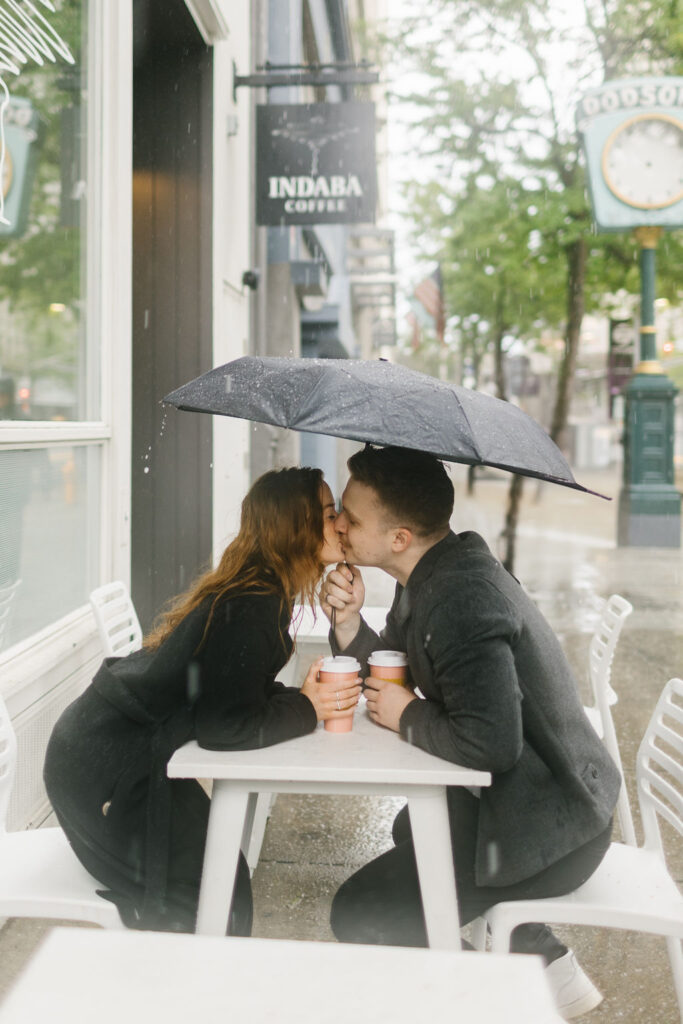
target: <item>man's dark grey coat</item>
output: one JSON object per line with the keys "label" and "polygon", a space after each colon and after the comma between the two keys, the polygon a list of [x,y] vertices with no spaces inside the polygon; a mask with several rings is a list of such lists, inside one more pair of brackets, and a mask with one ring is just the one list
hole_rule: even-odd
{"label": "man's dark grey coat", "polygon": [[592,839],[606,828],[616,805],[621,775],[584,714],[576,683],[556,635],[521,586],[494,557],[479,534],[449,534],[422,557],[404,587],[398,585],[384,631],[378,637],[364,621],[353,642],[343,651],[365,661],[374,649],[407,650],[412,681],[426,699],[411,702],[401,716],[400,731],[404,739],[450,761],[493,772],[492,786],[481,789],[476,869],[477,885],[508,885],[530,877]]}

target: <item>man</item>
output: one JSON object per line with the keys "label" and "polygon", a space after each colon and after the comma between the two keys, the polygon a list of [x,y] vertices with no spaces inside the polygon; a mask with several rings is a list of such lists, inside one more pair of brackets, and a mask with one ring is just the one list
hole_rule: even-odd
{"label": "man", "polygon": [[[492,785],[475,792],[454,786],[448,793],[461,919],[464,925],[501,900],[559,895],[575,889],[594,872],[610,843],[611,819],[620,785],[620,774],[585,716],[574,678],[555,635],[517,581],[496,560],[476,532],[454,534],[448,527],[453,508],[453,487],[442,463],[436,457],[403,449],[367,447],[349,459],[350,476],[336,525],[347,560],[328,575],[322,594],[323,611],[337,620],[330,637],[334,653],[352,654],[364,663],[375,648],[407,650],[411,682],[421,693],[372,678],[366,691],[368,713],[378,725],[400,732],[404,739],[450,761],[492,772]],[[331,923],[339,940],[404,945],[426,945],[426,939],[408,817],[404,807],[393,825],[395,847],[348,878],[334,898]],[[544,924],[527,924],[514,930],[512,950],[543,954],[560,1011],[567,1018],[592,1010],[603,998],[578,965],[575,957]],[[360,617],[365,589],[358,566],[379,566],[397,580],[395,597],[380,637]]]}

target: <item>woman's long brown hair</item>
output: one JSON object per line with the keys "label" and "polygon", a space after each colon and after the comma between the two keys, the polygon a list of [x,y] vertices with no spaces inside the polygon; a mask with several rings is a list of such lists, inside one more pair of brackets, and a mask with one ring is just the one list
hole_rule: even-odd
{"label": "woman's long brown hair", "polygon": [[242,502],[240,528],[236,537],[226,548],[217,567],[205,573],[183,594],[177,597],[145,639],[144,647],[155,650],[178,624],[210,595],[214,596],[209,622],[217,600],[232,594],[248,592],[279,595],[284,603],[291,607],[298,598],[313,605],[315,589],[324,567],[320,557],[323,543],[322,470],[314,468],[289,468],[267,472],[257,479]]}

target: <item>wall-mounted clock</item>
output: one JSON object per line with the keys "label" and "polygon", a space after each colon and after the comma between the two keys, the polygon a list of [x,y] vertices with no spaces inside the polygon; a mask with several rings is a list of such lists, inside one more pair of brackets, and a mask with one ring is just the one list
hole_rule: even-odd
{"label": "wall-mounted clock", "polygon": [[683,198],[683,122],[675,117],[653,112],[636,115],[622,122],[609,136],[604,146],[602,158],[602,171],[608,187],[619,200],[639,209],[660,209],[674,204]]}

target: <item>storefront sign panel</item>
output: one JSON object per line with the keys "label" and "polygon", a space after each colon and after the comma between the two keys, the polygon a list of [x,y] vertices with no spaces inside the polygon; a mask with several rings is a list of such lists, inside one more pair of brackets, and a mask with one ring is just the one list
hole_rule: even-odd
{"label": "storefront sign panel", "polygon": [[263,105],[257,108],[257,202],[256,219],[258,224],[274,226],[302,224],[365,223],[374,222],[376,201],[375,118],[374,105],[369,103]]}

